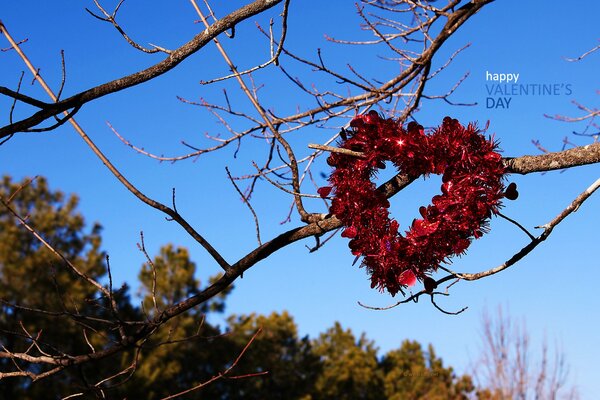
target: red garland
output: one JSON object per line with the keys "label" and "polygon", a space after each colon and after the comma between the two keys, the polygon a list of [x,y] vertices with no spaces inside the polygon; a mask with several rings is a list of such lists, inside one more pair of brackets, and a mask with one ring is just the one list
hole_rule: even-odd
{"label": "red garland", "polygon": [[[505,170],[501,157],[495,150],[498,146],[492,140],[488,140],[471,124],[464,128],[456,119],[445,117],[442,125],[429,135],[425,135],[423,127],[413,122],[409,123],[406,130],[395,120],[381,118],[374,110],[365,115],[356,117],[350,124],[352,129],[341,143],[340,147],[364,153],[363,158],[333,152],[326,161],[335,168],[329,179],[332,186],[320,188],[317,192],[325,198],[334,189],[334,196],[330,210],[346,227],[341,236],[350,238],[349,247],[354,255],[364,257],[362,262],[371,276],[371,286],[386,289],[392,295],[415,283],[416,278],[422,280],[443,262],[447,262],[450,256],[464,254],[473,238],[478,238],[486,231],[489,218],[499,210],[501,198],[506,197],[502,180]],[[430,174],[442,174],[442,194],[434,196],[431,205],[418,208],[423,219],[416,219],[404,236],[398,232],[400,224],[389,216],[389,202],[371,180],[379,169],[385,168],[385,161],[390,161],[403,173],[412,178]]]}

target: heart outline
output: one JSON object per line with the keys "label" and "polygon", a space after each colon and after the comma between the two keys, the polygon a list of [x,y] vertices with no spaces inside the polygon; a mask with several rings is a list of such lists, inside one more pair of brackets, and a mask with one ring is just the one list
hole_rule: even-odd
{"label": "heart outline", "polygon": [[[368,114],[354,118],[338,146],[342,148],[362,152],[362,158],[334,152],[327,159],[328,164],[335,168],[329,179],[331,186],[319,188],[318,193],[323,197],[334,194],[330,210],[346,226],[341,235],[350,239],[349,246],[354,255],[363,257],[362,263],[371,277],[371,285],[394,295],[414,283],[415,278],[422,281],[442,263],[448,263],[450,257],[463,254],[473,239],[481,237],[488,229],[488,222],[492,215],[498,213],[505,190],[503,180],[506,170],[493,138],[487,139],[472,123],[465,127],[455,119],[445,117],[442,124],[430,134],[426,134],[423,127],[414,122],[409,123],[406,129],[397,120],[381,118],[377,112],[371,110]],[[419,207],[422,219],[416,219],[403,236],[399,231],[400,224],[389,216],[389,201],[371,180],[380,168],[385,168],[385,161],[390,161],[398,168],[398,172],[408,175],[411,179],[432,174],[442,174],[442,193],[433,197],[431,205]]]}

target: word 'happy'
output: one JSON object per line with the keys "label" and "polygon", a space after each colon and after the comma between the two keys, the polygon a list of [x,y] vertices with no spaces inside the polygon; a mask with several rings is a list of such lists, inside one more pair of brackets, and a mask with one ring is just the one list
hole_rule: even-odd
{"label": "word 'happy'", "polygon": [[510,82],[518,83],[519,78],[520,74],[518,73],[491,73],[488,71],[486,71],[486,81],[494,81],[500,83],[512,83]]}

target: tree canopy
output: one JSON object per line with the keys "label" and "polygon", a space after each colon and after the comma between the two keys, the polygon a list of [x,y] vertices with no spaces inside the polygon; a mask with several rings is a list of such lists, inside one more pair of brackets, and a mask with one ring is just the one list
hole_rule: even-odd
{"label": "tree canopy", "polygon": [[[19,380],[1,379],[0,387],[3,394],[19,399],[60,398],[79,390],[91,399],[102,388],[112,397],[158,399],[199,386],[204,398],[223,399],[462,399],[476,391],[469,376],[457,376],[451,367],[445,367],[430,344],[425,350],[418,342],[405,340],[398,348],[379,357],[376,345],[363,334],[359,336],[337,323],[315,338],[300,337],[293,317],[285,311],[268,315],[230,315],[222,328],[208,322],[212,313],[223,313],[230,288],[211,301],[176,317],[156,329],[149,339],[138,346],[132,346],[124,353],[78,368],[69,368],[65,374],[47,377],[33,384],[23,377]],[[76,273],[27,229],[33,230],[41,238],[52,237],[52,245],[89,277],[106,283],[107,267],[105,255],[101,249],[101,227],[95,223],[88,229],[84,218],[77,210],[77,198],[49,188],[47,181],[42,177],[16,182],[5,176],[0,187],[0,196],[18,215],[27,215],[26,226],[6,209],[0,210],[0,297],[2,304],[0,343],[4,347],[36,357],[62,352],[77,355],[90,346],[101,348],[119,337],[110,335],[111,329],[101,329],[112,313],[102,292]],[[195,263],[191,261],[187,249],[167,244],[139,270],[141,302],[131,299],[128,286],[113,292],[119,301],[120,319],[143,320],[162,312],[165,308],[199,292]],[[5,356],[0,361],[5,369],[31,369],[42,374],[37,365]],[[90,378],[99,376],[109,376],[106,386],[89,387]],[[213,382],[205,384],[228,369],[232,372]]]}

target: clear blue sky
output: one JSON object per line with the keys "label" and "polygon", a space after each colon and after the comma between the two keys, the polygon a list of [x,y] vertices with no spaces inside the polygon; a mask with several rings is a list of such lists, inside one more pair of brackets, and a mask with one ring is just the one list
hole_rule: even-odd
{"label": "clear blue sky", "polygon": [[[433,344],[445,362],[465,372],[478,350],[481,312],[506,305],[514,317],[526,320],[534,348],[544,340],[561,345],[571,366],[571,378],[578,384],[585,400],[599,396],[597,330],[600,301],[595,291],[600,276],[596,232],[599,220],[600,199],[596,195],[554,231],[550,239],[518,265],[497,276],[477,282],[454,285],[451,297],[438,303],[451,311],[469,305],[469,311],[454,317],[441,314],[426,301],[381,312],[365,310],[356,301],[383,307],[394,300],[371,289],[364,271],[353,266],[346,239],[337,238],[317,253],[307,253],[308,241],[292,245],[249,270],[228,299],[228,314],[290,310],[302,334],[317,335],[338,320],[357,334],[364,331],[385,352],[407,338]],[[446,114],[483,125],[488,120],[507,157],[538,153],[530,140],[538,139],[550,150],[560,150],[565,135],[581,146],[592,141],[572,136],[570,131],[584,128],[543,118],[543,113],[577,115],[572,99],[592,107],[598,104],[600,54],[594,54],[579,63],[568,63],[563,57],[575,57],[598,44],[600,3],[593,1],[564,2],[500,0],[484,8],[445,43],[436,60],[439,67],[449,55],[467,43],[472,43],[428,88],[429,95],[446,92],[467,71],[470,76],[452,98],[458,102],[478,102],[474,107],[454,107],[440,101],[426,101],[417,117],[425,125],[437,125]],[[179,103],[175,96],[222,101],[220,89],[200,86],[199,81],[223,75],[228,70],[210,45],[169,74],[126,92],[110,95],[84,107],[76,119],[130,180],[150,196],[169,204],[172,186],[177,188],[178,209],[219,249],[228,261],[234,261],[256,246],[252,218],[225,177],[225,165],[238,175],[251,171],[250,160],[262,161],[266,151],[259,142],[244,142],[238,159],[233,159],[233,148],[192,161],[162,164],[132,152],[109,131],[106,120],[136,144],[158,154],[183,155],[182,139],[198,147],[209,144],[203,133],[226,133],[206,111]],[[150,254],[156,254],[160,246],[169,242],[189,247],[203,280],[219,270],[205,253],[174,224],[166,222],[161,214],[145,206],[119,185],[68,125],[51,133],[20,134],[0,148],[0,173],[16,177],[45,175],[53,187],[81,196],[81,210],[89,221],[100,221],[104,227],[104,249],[111,255],[114,280],[133,284],[144,258],[135,246],[143,229]],[[110,26],[89,17],[82,7],[93,7],[93,2],[52,1],[2,2],[0,16],[15,39],[30,39],[22,48],[54,88],[60,80],[60,50],[64,48],[68,75],[65,96],[155,63],[163,56],[142,54],[127,46]],[[353,2],[292,1],[287,45],[305,56],[315,57],[314,48],[321,47],[328,62],[341,68],[351,61],[366,77],[384,79],[397,71],[397,67],[373,57],[370,50],[336,47],[325,42],[323,34],[350,39],[366,36],[356,29],[358,21]],[[505,213],[530,228],[546,223],[598,177],[600,166],[588,166],[564,172],[511,178],[519,184],[520,199],[506,204]],[[140,42],[175,48],[201,30],[189,2],[126,2],[121,12],[123,26]],[[454,270],[479,271],[501,263],[527,242],[523,234],[503,220],[493,220],[492,233],[472,245],[465,257],[455,260]],[[573,93],[553,96],[513,96],[508,110],[486,107],[486,73],[519,73],[519,84],[569,84]],[[286,216],[291,200],[263,184],[252,201],[261,218],[263,240],[300,224],[296,216],[290,225],[278,225]],[[252,21],[239,25],[235,41],[222,40],[239,67],[247,67],[268,57],[268,47],[257,35]],[[292,112],[296,106],[306,107],[306,99],[287,88],[288,84],[274,69],[256,76],[265,86],[262,92],[267,106],[279,113]],[[429,203],[437,181],[418,183],[395,198],[393,211],[402,220],[410,222],[419,205]],[[24,66],[12,51],[0,53],[0,85],[14,88]],[[332,131],[311,128],[290,138],[302,154],[307,154],[306,143],[326,141]],[[302,74],[307,84],[325,85],[321,75],[305,73],[288,63],[294,74]],[[46,99],[26,74],[26,93]],[[230,100],[235,104],[247,104],[230,83]],[[0,116],[5,124],[10,103],[0,98]],[[221,15],[242,2],[233,1],[217,12]],[[330,172],[325,163],[318,163],[314,172]]]}

